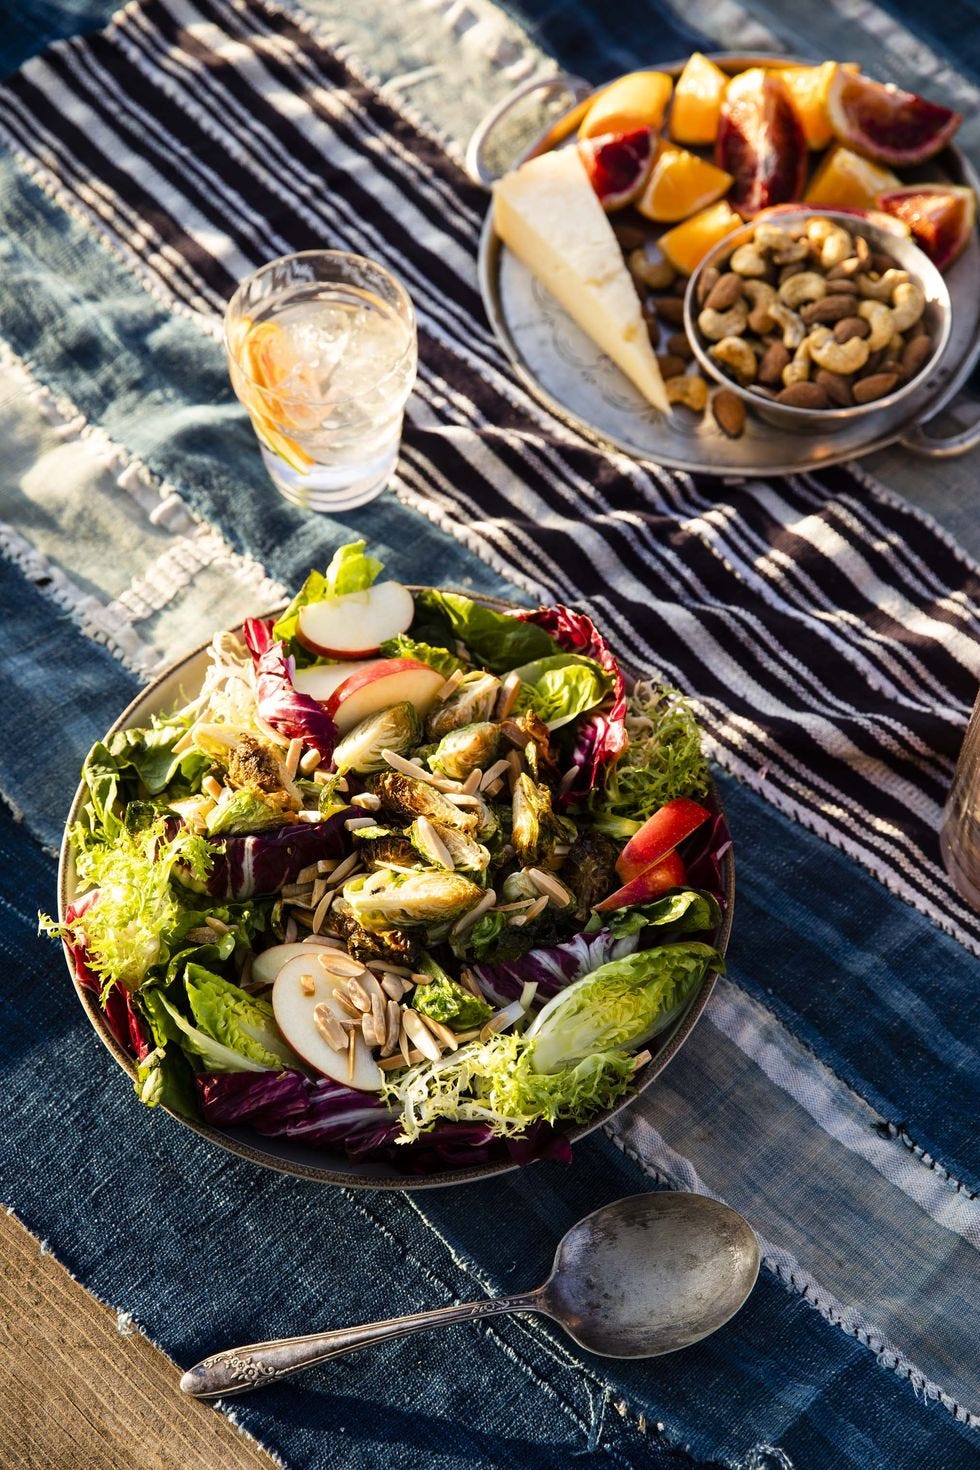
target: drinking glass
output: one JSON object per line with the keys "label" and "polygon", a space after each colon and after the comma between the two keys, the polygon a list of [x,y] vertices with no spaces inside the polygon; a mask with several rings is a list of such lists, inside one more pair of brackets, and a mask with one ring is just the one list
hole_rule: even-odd
{"label": "drinking glass", "polygon": [[944,812],[940,836],[940,847],[946,870],[960,894],[975,907],[980,908],[980,694],[978,694],[959,757],[953,781]]}
{"label": "drinking glass", "polygon": [[318,511],[341,511],[363,504],[382,492],[397,460],[405,404],[416,376],[417,336],[413,305],[405,289],[383,265],[339,250],[306,251],[274,260],[240,283],[228,306],[225,318],[225,343],[233,389],[251,417],[266,468],[280,492],[292,502]]}

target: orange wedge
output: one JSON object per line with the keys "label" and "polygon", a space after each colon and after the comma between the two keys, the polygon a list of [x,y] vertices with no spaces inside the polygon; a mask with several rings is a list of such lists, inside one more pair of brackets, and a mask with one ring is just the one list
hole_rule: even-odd
{"label": "orange wedge", "polygon": [[661,250],[676,270],[685,275],[690,275],[708,252],[728,233],[742,224],[740,216],[733,211],[725,201],[720,201],[680,224],[662,236],[658,243]]}
{"label": "orange wedge", "polygon": [[828,154],[812,178],[804,196],[807,202],[827,207],[868,209],[874,207],[878,196],[901,187],[901,181],[888,170],[842,146],[838,146]]}
{"label": "orange wedge", "polygon": [[727,75],[703,54],[695,51],[687,61],[675,88],[669,126],[670,135],[675,141],[691,145],[708,145],[714,143],[717,136],[722,98],[729,79]]}
{"label": "orange wedge", "polygon": [[612,133],[625,133],[645,126],[658,132],[662,124],[673,86],[671,78],[664,73],[655,71],[632,72],[612,83],[601,92],[586,113],[579,130],[579,138],[584,139]]}
{"label": "orange wedge", "polygon": [[[829,61],[816,66],[779,68],[779,73],[789,92],[804,129],[807,147],[812,150],[821,150],[828,146],[833,136],[827,108],[828,91],[839,63]],[[855,72],[860,70],[858,63],[843,63],[843,70]]]}
{"label": "orange wedge", "polygon": [[660,222],[682,221],[721,197],[733,182],[732,175],[692,153],[668,143],[660,142],[649,181],[635,202],[635,208],[649,219]]}
{"label": "orange wedge", "polygon": [[295,440],[283,433],[275,420],[292,423],[291,417],[284,404],[274,396],[274,391],[286,378],[292,366],[284,334],[277,323],[266,321],[253,327],[249,323],[244,336],[236,335],[237,352],[241,360],[241,369],[234,374],[236,392],[249,413],[257,436],[270,451],[278,455],[294,470],[305,473],[313,466],[314,461]]}

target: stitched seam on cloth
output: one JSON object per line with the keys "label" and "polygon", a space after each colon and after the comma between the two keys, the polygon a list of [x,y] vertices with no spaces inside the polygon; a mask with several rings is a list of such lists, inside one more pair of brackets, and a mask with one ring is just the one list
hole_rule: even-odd
{"label": "stitched seam on cloth", "polygon": [[[613,1402],[620,1416],[641,1434],[646,1435],[650,1427],[646,1414],[634,1412],[623,1398],[617,1396],[618,1391],[600,1377],[583,1361],[577,1358],[564,1344],[544,1327],[535,1315],[513,1314],[510,1322],[529,1337],[539,1349],[543,1347],[550,1357],[564,1369],[573,1369],[601,1395],[603,1402]],[[492,1283],[485,1279],[474,1261],[456,1248],[424,1212],[415,1196],[406,1196],[406,1202],[427,1228],[442,1244],[459,1270],[474,1281],[485,1295],[493,1295]],[[657,1422],[656,1433],[669,1448],[683,1450],[681,1442],[668,1436],[663,1425]],[[577,1418],[584,1433],[588,1434],[588,1427],[573,1408],[570,1412]],[[591,1442],[587,1448],[596,1449]],[[492,1325],[489,1320],[485,1324],[488,1328]]]}
{"label": "stitched seam on cloth", "polygon": [[884,1120],[878,1126],[882,1136],[899,1141],[927,1168],[934,1172],[956,1193],[961,1194],[971,1201],[980,1201],[980,1194],[958,1179],[938,1160],[920,1145],[914,1142],[908,1131],[906,1123],[895,1123]]}
{"label": "stitched seam on cloth", "polygon": [[[118,1307],[104,1298],[79,1279],[56,1251],[52,1250],[47,1240],[38,1236],[12,1204],[0,1201],[0,1206],[37,1244],[40,1255],[50,1255],[76,1284],[97,1302],[115,1315],[120,1335],[131,1336],[138,1333],[179,1372],[180,1366],[129,1311]],[[233,1409],[229,1408],[223,1399],[210,1400],[210,1405],[232,1423],[239,1435],[262,1451],[279,1470],[289,1470],[286,1461],[242,1425]]]}
{"label": "stitched seam on cloth", "polygon": [[[954,917],[944,915],[937,917],[932,899],[923,898],[912,888],[900,887],[895,890],[907,901],[911,900],[945,928],[950,925],[948,931],[962,943],[969,945],[969,941]],[[733,721],[726,733],[729,741],[734,743],[735,751],[730,750],[721,739],[715,743],[715,752],[724,762],[739,770],[742,762],[741,751],[745,747],[746,731],[744,720],[740,730],[738,721]],[[800,786],[800,780],[790,771],[780,770],[780,779],[766,788],[766,798],[791,815],[798,816],[799,808],[794,800],[788,802],[785,794],[781,789],[781,783],[785,781],[791,788]],[[881,878],[881,859],[877,857],[869,861],[867,850],[856,844],[849,846],[849,837],[845,834],[841,843],[842,849],[866,864]],[[625,469],[637,483],[642,483],[639,466],[631,464]],[[950,904],[946,886],[936,890],[936,880],[930,877],[929,883],[946,903]],[[773,744],[772,753],[778,761],[785,761],[784,753]],[[894,860],[899,869],[910,866],[901,856]],[[615,457],[611,462],[618,468],[625,468]],[[797,763],[790,763],[803,771],[804,779],[807,771]],[[816,831],[822,830],[814,823],[807,823]],[[652,476],[663,484],[663,475]],[[710,710],[713,706],[709,704],[702,706]],[[959,908],[954,904],[955,913],[959,914]],[[567,493],[572,494],[572,486]],[[513,399],[513,392],[508,396]],[[936,877],[940,876],[937,868]]]}
{"label": "stitched seam on cloth", "polygon": [[[909,1383],[914,1393],[924,1400],[940,1403],[959,1422],[974,1428],[980,1428],[980,1416],[966,1408],[918,1369],[912,1361],[871,1325],[855,1320],[855,1314],[841,1303],[808,1272],[803,1269],[792,1254],[774,1245],[757,1231],[763,1264],[787,1290],[791,1290],[828,1322],[869,1349],[881,1365]],[[603,1131],[621,1152],[647,1176],[661,1184],[694,1192],[713,1198],[720,1198],[707,1188],[692,1166],[679,1173],[651,1164],[614,1131],[614,1125],[604,1125]]]}

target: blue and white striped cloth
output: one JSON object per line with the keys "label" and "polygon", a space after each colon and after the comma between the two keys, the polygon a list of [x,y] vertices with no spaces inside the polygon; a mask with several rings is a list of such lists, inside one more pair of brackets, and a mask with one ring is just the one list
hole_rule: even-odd
{"label": "blue and white striped cloth", "polygon": [[[584,605],[633,669],[660,675],[694,695],[719,769],[736,841],[738,901],[730,973],[687,1047],[651,1095],[580,1152],[571,1176],[543,1165],[494,1190],[377,1205],[331,1196],[335,1229],[360,1231],[375,1212],[364,1259],[375,1274],[417,1211],[431,1249],[493,1288],[527,1281],[560,1227],[614,1192],[662,1184],[716,1193],[746,1213],[762,1236],[766,1271],[750,1310],[715,1341],[661,1367],[586,1366],[540,1326],[498,1329],[515,1357],[514,1403],[535,1384],[562,1399],[575,1381],[620,1415],[592,1412],[581,1449],[605,1446],[626,1464],[671,1463],[661,1453],[748,1467],[768,1443],[782,1466],[968,1465],[980,1423],[976,1020],[980,920],[952,891],[938,861],[935,829],[980,669],[977,568],[936,524],[860,467],[777,480],[718,483],[613,456],[552,418],[514,382],[481,312],[474,256],[485,201],[463,178],[452,147],[364,68],[373,58],[330,39],[316,16],[267,0],[152,0],[127,6],[105,32],[53,47],[0,87],[0,377],[13,388],[7,426],[27,468],[4,482],[0,603],[14,654],[0,785],[42,843],[55,841],[75,762],[124,701],[123,691],[216,625],[268,604],[349,530],[293,511],[266,491],[242,414],[229,399],[218,340],[221,310],[237,279],[271,256],[324,243],[363,251],[394,266],[418,306],[422,358],[394,494],[355,518],[405,579],[462,583]],[[250,1249],[310,1191],[278,1179],[249,1204],[247,1167],[210,1158],[163,1119],[139,1117],[117,1078],[119,1160],[162,1146],[181,1178],[155,1227],[181,1240],[194,1202],[231,1209]],[[128,1307],[177,1354],[194,1341],[186,1305],[169,1328],[160,1276],[113,1267],[63,1190],[44,1195],[8,1131],[10,1204],[90,1261],[89,1283]],[[899,46],[907,34],[871,5],[838,4],[835,55],[873,34],[895,68],[918,64],[934,92],[975,108],[971,83]],[[54,605],[71,620],[57,629],[71,672],[60,685],[77,708],[39,755],[29,732],[50,722],[50,632],[36,625]],[[296,1463],[319,1463],[287,1414],[257,1400],[241,1417]],[[773,45],[740,7],[693,4],[682,24],[731,29],[743,45]],[[212,1314],[198,1301],[197,1329],[236,1336],[227,1302],[237,1262],[218,1251]],[[514,73],[539,62],[487,5],[471,11]],[[84,1035],[72,1085],[91,1105],[94,1042]],[[547,1464],[542,1428],[500,1463]],[[374,1392],[404,1410],[414,1391],[378,1370]],[[18,1072],[17,1117],[38,1106],[36,1074]],[[453,1467],[474,1455],[449,1428],[438,1452]],[[492,1198],[504,1226],[488,1241],[485,1208]],[[274,1325],[244,1315],[243,1335],[265,1336]],[[55,955],[29,960],[55,982]],[[199,1160],[214,1182],[193,1180],[187,1161]],[[300,1226],[298,1257],[316,1246]],[[363,1442],[348,1463],[371,1465]]]}

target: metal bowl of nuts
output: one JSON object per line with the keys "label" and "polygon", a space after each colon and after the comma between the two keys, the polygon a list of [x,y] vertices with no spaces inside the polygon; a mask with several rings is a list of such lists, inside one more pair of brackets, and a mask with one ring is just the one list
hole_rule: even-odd
{"label": "metal bowl of nuts", "polygon": [[910,239],[855,213],[784,209],[765,213],[728,235],[704,259],[690,278],[684,302],[685,329],[700,367],[773,426],[823,433],[846,427],[859,417],[893,407],[925,384],[938,368],[949,338],[952,312],[948,290],[938,270]]}

